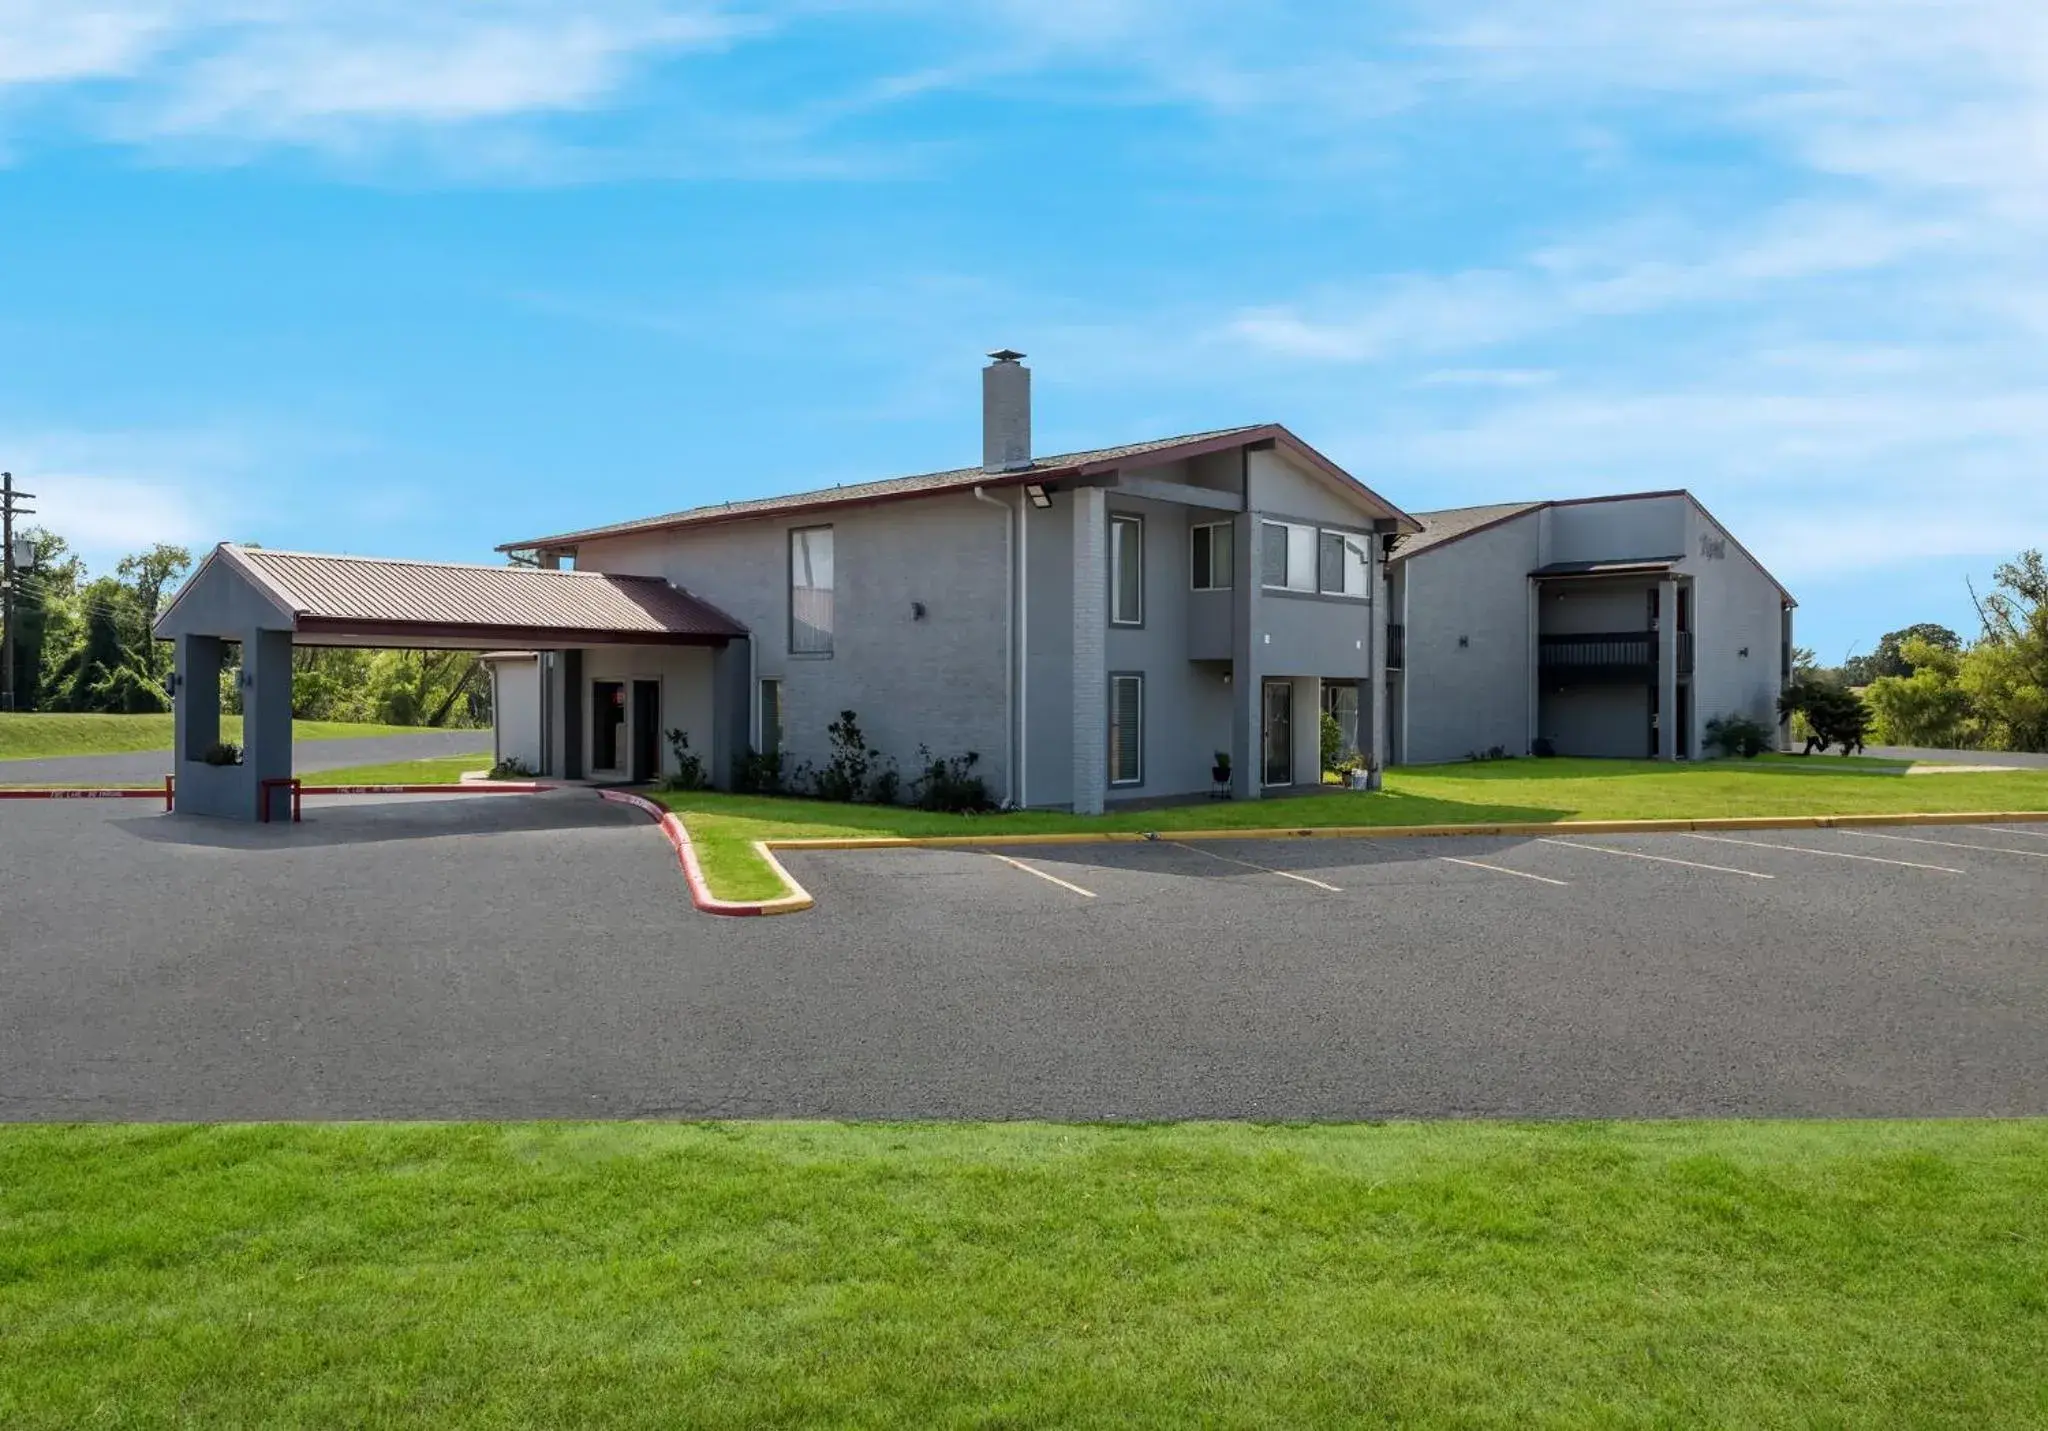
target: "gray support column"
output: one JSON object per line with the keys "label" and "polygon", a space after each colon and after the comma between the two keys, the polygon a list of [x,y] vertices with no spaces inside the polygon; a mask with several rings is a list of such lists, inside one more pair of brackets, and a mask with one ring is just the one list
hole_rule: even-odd
{"label": "gray support column", "polygon": [[715,651],[713,661],[713,729],[710,740],[710,767],[707,773],[712,784],[719,789],[730,789],[735,765],[741,754],[752,746],[752,663],[750,642],[740,637]]}
{"label": "gray support column", "polygon": [[1072,805],[1076,813],[1099,814],[1103,812],[1107,781],[1108,702],[1106,655],[1108,604],[1108,538],[1105,494],[1099,487],[1072,490],[1073,640],[1073,738]]}
{"label": "gray support column", "polygon": [[1659,581],[1658,629],[1656,634],[1658,699],[1656,759],[1664,761],[1677,760],[1679,727],[1677,694],[1678,658],[1677,583],[1667,576]]}
{"label": "gray support column", "polygon": [[173,771],[180,761],[195,760],[220,739],[220,703],[219,682],[224,644],[216,637],[182,634],[174,639],[175,694],[173,698],[174,730]]}
{"label": "gray support column", "polygon": [[1526,721],[1527,752],[1533,754],[1536,740],[1541,736],[1541,643],[1543,586],[1531,577],[1525,583],[1525,604],[1527,636],[1525,695],[1527,700]]}
{"label": "gray support column", "polygon": [[561,710],[562,718],[559,724],[562,746],[560,768],[564,779],[579,780],[584,776],[584,746],[583,723],[585,700],[583,688],[583,652],[579,648],[561,652],[560,671]]}
{"label": "gray support column", "polygon": [[[292,634],[287,630],[253,630],[245,637],[243,651],[245,685],[243,689],[244,768],[251,808],[260,810],[264,796],[260,782],[269,779],[288,779],[292,774]],[[271,820],[290,819],[289,791],[274,789],[268,793]]]}
{"label": "gray support column", "polygon": [[1256,514],[1248,512],[1233,518],[1233,570],[1232,752],[1233,797],[1250,801],[1261,796],[1262,673],[1262,596],[1259,578],[1260,559],[1257,542],[1260,523]]}
{"label": "gray support column", "polygon": [[1368,588],[1372,595],[1372,608],[1368,623],[1370,647],[1369,706],[1361,715],[1370,728],[1360,734],[1360,744],[1368,765],[1387,766],[1390,747],[1388,732],[1387,673],[1386,663],[1391,602],[1382,544],[1376,535],[1371,544],[1370,555],[1372,564]]}

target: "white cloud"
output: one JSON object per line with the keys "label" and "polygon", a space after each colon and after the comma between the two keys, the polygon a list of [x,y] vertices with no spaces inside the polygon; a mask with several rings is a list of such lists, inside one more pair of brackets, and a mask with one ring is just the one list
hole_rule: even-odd
{"label": "white cloud", "polygon": [[587,110],[617,101],[644,65],[659,57],[726,45],[757,27],[714,0],[497,0],[489,5],[433,5],[384,0],[103,0],[66,13],[44,0],[0,0],[0,89],[31,87],[30,102],[63,82],[98,81],[76,95],[65,117],[109,138],[144,145],[216,141],[234,153],[277,142],[345,152],[393,134]]}

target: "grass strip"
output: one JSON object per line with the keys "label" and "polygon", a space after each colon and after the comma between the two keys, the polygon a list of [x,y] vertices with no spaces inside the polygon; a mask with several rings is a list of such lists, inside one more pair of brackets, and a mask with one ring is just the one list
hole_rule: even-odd
{"label": "grass strip", "polygon": [[753,841],[782,839],[1212,829],[1281,829],[1557,821],[2048,810],[2048,770],[2016,770],[1906,779],[1904,763],[1834,757],[1756,759],[1683,764],[1575,759],[1500,761],[1390,770],[1382,793],[1336,792],[1247,802],[1203,801],[1167,809],[1083,816],[1047,811],[971,816],[945,815],[897,808],[703,792],[653,796],[682,815],[715,893],[723,899],[752,900],[776,897],[783,889],[752,848]]}

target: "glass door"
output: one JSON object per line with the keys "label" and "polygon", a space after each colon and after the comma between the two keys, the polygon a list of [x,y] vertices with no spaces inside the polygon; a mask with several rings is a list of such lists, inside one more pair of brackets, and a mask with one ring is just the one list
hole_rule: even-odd
{"label": "glass door", "polygon": [[1293,686],[1288,680],[1267,680],[1263,686],[1263,720],[1262,725],[1263,765],[1262,780],[1266,786],[1293,784],[1292,728]]}

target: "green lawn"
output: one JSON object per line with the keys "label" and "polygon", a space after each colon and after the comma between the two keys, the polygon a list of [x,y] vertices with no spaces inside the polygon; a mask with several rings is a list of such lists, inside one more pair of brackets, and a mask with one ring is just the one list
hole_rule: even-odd
{"label": "green lawn", "polygon": [[333,770],[299,772],[302,782],[309,785],[411,784],[450,784],[458,782],[464,773],[488,769],[492,763],[492,755],[486,752],[462,756],[356,766]]}
{"label": "green lawn", "polygon": [[1062,1127],[1037,1125],[659,1125],[24,1127],[0,1130],[0,1414],[10,1431],[98,1426],[1135,1427],[1202,1425],[2032,1427],[2048,1421],[2048,1122],[1966,1123]]}
{"label": "green lawn", "polygon": [[[48,713],[0,713],[0,760],[25,759],[170,750],[174,741],[172,715],[116,715]],[[316,740],[420,733],[421,728],[335,722],[295,721],[295,740]],[[222,716],[222,739],[240,741],[240,716]]]}
{"label": "green lawn", "polygon": [[682,814],[716,893],[728,899],[769,899],[784,891],[751,847],[755,839],[1161,830],[1222,828],[1301,828],[1570,820],[2048,809],[2048,770],[1905,777],[1902,763],[1836,757],[1768,757],[1754,761],[1673,764],[1586,760],[1522,760],[1394,769],[1381,793],[1338,792],[1253,802],[1200,802],[1171,809],[1088,817],[1046,812],[960,817],[893,808],[701,793],[656,796]]}

